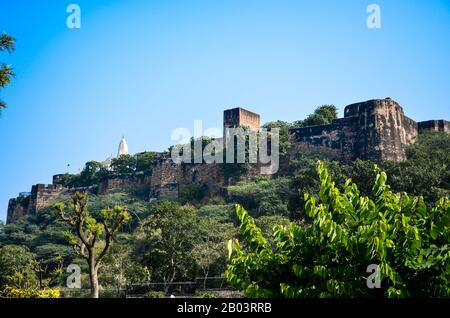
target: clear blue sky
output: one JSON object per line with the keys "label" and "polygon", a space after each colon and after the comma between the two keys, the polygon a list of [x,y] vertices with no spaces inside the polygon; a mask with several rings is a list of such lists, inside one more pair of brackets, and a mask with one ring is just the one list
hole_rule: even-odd
{"label": "clear blue sky", "polygon": [[[69,162],[73,173],[88,160],[101,160],[117,151],[118,142],[124,133],[132,153],[148,150],[164,150],[171,144],[170,133],[177,127],[192,128],[194,119],[202,119],[206,126],[221,127],[222,110],[239,105],[260,113],[264,122],[277,119],[292,121],[302,118],[319,105],[332,102],[342,110],[345,105],[359,101],[390,96],[401,104],[409,116],[417,120],[450,118],[450,1],[355,0],[351,1],[276,1],[252,0],[202,1],[63,0],[15,1],[0,0],[0,29],[18,38],[14,55],[0,54],[0,60],[14,65],[18,77],[13,84],[0,92],[0,97],[10,105],[0,119],[0,219],[5,219],[8,199],[38,183],[50,183],[53,174],[66,172],[66,166]],[[66,6],[72,2],[79,4],[82,10],[82,29],[76,30],[66,28]],[[382,29],[376,30],[366,28],[366,6],[377,2],[381,7]]]}

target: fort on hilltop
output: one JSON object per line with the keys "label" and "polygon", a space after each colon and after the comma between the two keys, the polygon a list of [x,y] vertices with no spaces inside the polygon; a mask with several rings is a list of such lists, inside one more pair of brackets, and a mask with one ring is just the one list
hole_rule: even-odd
{"label": "fort on hilltop", "polygon": [[[406,147],[415,142],[418,135],[427,132],[441,132],[450,133],[450,122],[445,120],[433,120],[417,122],[405,115],[402,107],[391,98],[371,100],[350,105],[344,108],[344,117],[332,120],[331,124],[289,129],[294,141],[289,153],[293,155],[308,152],[321,151],[332,154],[342,160],[350,161],[357,159],[370,160],[377,162],[389,160],[400,161],[406,159]],[[146,186],[150,192],[149,200],[158,199],[176,199],[183,188],[193,184],[199,184],[208,195],[222,195],[225,186],[229,183],[220,164],[175,164],[167,153],[161,153],[157,159],[151,174],[135,174],[104,177],[97,186],[80,189],[69,189],[61,185],[61,175],[54,176],[52,184],[47,186],[42,184],[34,185],[30,193],[23,193],[17,198],[10,199],[7,214],[7,223],[11,223],[25,215],[38,213],[48,206],[61,195],[68,194],[81,190],[100,195],[120,186]],[[231,128],[245,126],[258,130],[260,126],[260,115],[241,108],[235,108],[224,111],[223,128]],[[122,138],[119,148],[119,155],[128,152],[126,141]],[[250,169],[249,175],[256,175],[259,169]],[[110,157],[103,163],[107,166],[110,162]]]}
{"label": "fort on hilltop", "polygon": [[450,122],[443,120],[433,120],[421,122],[416,122],[405,115],[402,107],[390,98],[365,101],[347,106],[344,110],[344,118],[334,119],[331,124],[291,129],[290,132],[296,139],[295,150],[303,152],[319,148],[331,152],[344,159],[353,160],[357,159],[379,161],[393,160],[398,161],[406,159],[406,147],[414,142],[419,134],[426,132],[450,132]]}

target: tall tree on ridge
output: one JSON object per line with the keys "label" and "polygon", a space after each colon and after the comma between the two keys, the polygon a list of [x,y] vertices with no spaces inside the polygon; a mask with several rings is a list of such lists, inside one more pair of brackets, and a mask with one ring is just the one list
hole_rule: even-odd
{"label": "tall tree on ridge", "polygon": [[[127,210],[123,207],[117,206],[112,209],[105,209],[101,211],[101,220],[98,221],[91,216],[87,208],[87,193],[76,192],[73,197],[73,201],[68,212],[64,203],[57,203],[54,207],[60,219],[72,226],[72,230],[65,233],[66,237],[78,255],[87,261],[89,268],[90,285],[92,298],[99,298],[99,293],[98,270],[102,263],[103,259],[109,251],[115,235],[123,225],[130,220],[130,216]],[[105,244],[99,244],[102,240]]]}
{"label": "tall tree on ridge", "polygon": [[[6,85],[10,84],[12,78],[15,78],[15,74],[13,70],[12,66],[4,63],[0,63],[0,89],[5,87]],[[14,49],[15,39],[7,34],[3,33],[0,38],[0,52],[8,51],[10,54]],[[6,103],[0,99],[0,110],[6,108]]]}

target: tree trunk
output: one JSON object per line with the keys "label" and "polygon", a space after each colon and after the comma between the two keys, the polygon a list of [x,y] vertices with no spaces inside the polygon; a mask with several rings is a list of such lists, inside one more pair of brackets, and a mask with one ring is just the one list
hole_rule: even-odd
{"label": "tree trunk", "polygon": [[89,264],[89,272],[90,282],[91,294],[91,298],[99,298],[99,292],[98,273],[98,269],[95,265],[95,263],[92,259]]}
{"label": "tree trunk", "polygon": [[204,270],[204,276],[203,289],[206,289],[206,285],[209,273],[209,268],[206,270]]}

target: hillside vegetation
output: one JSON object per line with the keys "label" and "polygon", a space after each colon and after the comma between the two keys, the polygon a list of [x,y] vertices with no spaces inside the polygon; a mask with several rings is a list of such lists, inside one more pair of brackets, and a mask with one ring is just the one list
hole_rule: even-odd
{"label": "hillside vegetation", "polygon": [[[179,201],[148,202],[145,195],[135,189],[123,188],[102,196],[89,196],[88,208],[93,218],[100,220],[100,211],[117,206],[126,207],[131,218],[115,237],[111,248],[99,270],[100,297],[124,296],[125,287],[151,282],[160,284],[159,291],[170,293],[171,283],[203,279],[206,287],[207,277],[223,277],[226,273],[230,283],[250,296],[335,297],[377,296],[376,292],[362,289],[365,283],[352,277],[358,273],[358,278],[368,275],[363,267],[371,260],[382,266],[382,296],[449,296],[449,207],[447,197],[450,191],[450,135],[436,133],[421,135],[416,143],[408,148],[408,160],[401,162],[385,162],[375,169],[373,162],[363,161],[345,163],[312,155],[301,155],[290,163],[294,174],[273,179],[260,177],[228,187],[226,196],[211,198],[196,195],[195,189],[182,195]],[[59,289],[62,297],[89,296],[81,291],[68,290],[65,286],[69,274],[66,270],[69,264],[80,264],[82,289],[89,289],[88,269],[85,261],[78,257],[67,241],[67,232],[72,228],[59,220],[53,208],[49,207],[37,215],[28,215],[11,224],[0,224],[0,289],[13,288],[22,290]],[[148,171],[155,156],[145,153],[129,164],[136,170]],[[98,176],[86,172],[66,182],[89,184]],[[232,261],[228,261],[229,240],[234,242]],[[355,216],[365,203],[370,209]],[[117,172],[128,168],[117,161]],[[69,203],[71,198],[62,196],[57,201]],[[317,175],[317,158],[323,161]],[[241,205],[236,214],[235,204]],[[379,244],[373,240],[379,236]]]}

